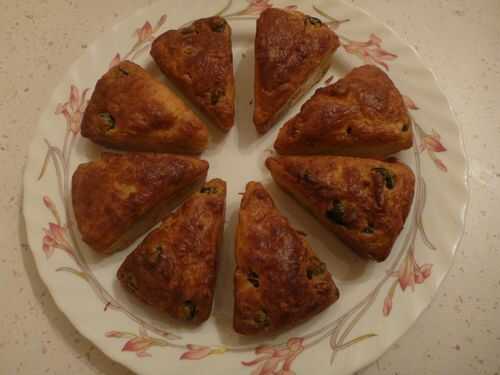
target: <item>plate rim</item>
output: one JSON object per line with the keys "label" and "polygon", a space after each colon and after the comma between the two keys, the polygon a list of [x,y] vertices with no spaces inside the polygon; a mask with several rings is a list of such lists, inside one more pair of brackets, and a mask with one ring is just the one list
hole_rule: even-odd
{"label": "plate rim", "polygon": [[[445,100],[458,133],[458,151],[463,160],[463,173],[458,173],[460,180],[463,184],[464,200],[461,204],[460,211],[460,233],[452,250],[452,256],[445,272],[441,274],[435,289],[432,293],[429,300],[425,302],[425,306],[407,328],[401,331],[397,339],[390,343],[372,358],[360,362],[359,369],[366,367],[385,354],[392,345],[403,337],[435,300],[439,290],[453,268],[457,251],[462,244],[466,228],[471,196],[470,177],[470,159],[466,149],[462,122],[458,120],[453,107],[444,91],[434,70],[426,64],[420,53],[407,41],[389,25],[357,5],[349,3],[344,0],[325,0],[330,3],[341,2],[346,6],[359,12],[384,28],[403,45],[409,48],[424,70],[430,73],[439,93]],[[24,229],[30,250],[33,254],[38,274],[50,293],[55,304],[82,336],[91,342],[108,357],[133,371],[137,371],[136,367],[132,365],[132,361],[124,361],[118,356],[119,351],[106,350],[85,332],[84,325],[67,312],[64,306],[64,299],[48,282],[49,275],[42,271],[45,269],[41,265],[42,258],[36,255],[35,250],[31,245],[34,241],[32,237],[34,233],[28,229],[29,217],[29,202],[32,195],[27,188],[31,175],[29,165],[37,156],[36,147],[37,139],[40,134],[40,124],[42,116],[48,109],[49,104],[56,95],[57,88],[61,85],[61,81],[57,81],[51,89],[51,94],[44,106],[44,110],[39,116],[35,130],[30,140],[23,173],[22,206],[22,214],[25,225]],[[109,33],[112,27],[126,23],[132,18],[137,16],[145,10],[158,4],[154,3],[137,9],[99,34],[88,46],[93,46],[105,35]],[[86,53],[80,53],[65,70],[64,78]],[[313,0],[313,4],[318,2]]]}

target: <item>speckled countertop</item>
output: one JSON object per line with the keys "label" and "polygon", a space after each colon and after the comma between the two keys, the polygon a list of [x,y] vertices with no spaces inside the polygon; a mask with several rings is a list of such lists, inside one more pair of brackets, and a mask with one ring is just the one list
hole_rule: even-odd
{"label": "speckled countertop", "polygon": [[[500,194],[500,37],[500,0],[358,0],[353,2],[367,10],[391,26],[421,53],[425,62],[434,70],[462,125],[471,167],[471,184],[472,193],[465,236],[451,271],[431,306],[407,334],[378,361],[360,374],[366,375],[381,374],[500,374]],[[1,0],[0,5],[0,125],[0,250],[0,290],[2,301],[0,316],[0,374],[127,374],[127,370],[111,361],[78,333],[58,309],[38,276],[32,257],[27,247],[20,207],[22,192],[22,173],[29,141],[39,115],[47,100],[47,93],[53,89],[68,65],[80,55],[90,42],[112,25],[135,10],[152,2],[147,0],[27,0],[21,1]]]}

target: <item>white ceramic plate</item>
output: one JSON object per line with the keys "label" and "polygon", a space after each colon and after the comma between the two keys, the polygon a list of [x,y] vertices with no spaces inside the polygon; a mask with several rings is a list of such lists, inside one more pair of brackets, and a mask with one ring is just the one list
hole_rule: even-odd
{"label": "white ceramic plate", "polygon": [[[349,374],[371,363],[407,330],[428,305],[450,267],[462,234],[468,197],[466,160],[458,127],[445,97],[437,86],[434,76],[423,64],[413,49],[403,42],[388,28],[353,6],[340,1],[324,1],[287,3],[261,0],[245,1],[202,1],[168,0],[143,9],[105,33],[69,69],[52,95],[50,103],[42,115],[31,146],[25,175],[24,208],[28,238],[39,272],[58,305],[80,332],[111,358],[137,372],[145,374],[211,373],[250,374],[318,374],[322,373]],[[210,149],[202,155],[210,162],[209,177],[219,177],[228,181],[228,214],[213,316],[199,328],[181,326],[137,302],[122,291],[115,278],[116,269],[133,247],[107,258],[98,258],[83,244],[74,242],[73,226],[67,220],[70,177],[78,164],[98,157],[99,148],[78,135],[81,115],[94,84],[113,62],[124,58],[133,59],[162,80],[148,53],[152,39],[167,29],[216,13],[225,15],[233,28],[233,45],[237,92],[237,124],[226,137],[213,129]],[[269,154],[279,126],[262,137],[257,136],[252,123],[253,67],[253,44],[256,15],[269,6],[294,7],[322,19],[338,32],[344,45],[335,54],[333,66],[319,85],[335,80],[365,61],[384,67],[405,96],[414,120],[416,139],[414,149],[397,156],[412,166],[419,179],[412,211],[389,259],[381,264],[368,263],[357,258],[293,201],[276,188],[265,169],[263,161]],[[278,206],[290,219],[293,225],[307,233],[309,242],[327,264],[341,290],[341,299],[322,314],[301,325],[275,337],[252,339],[240,337],[232,331],[232,304],[233,242],[241,191],[249,180],[264,181]],[[287,113],[289,118],[313,91]]]}

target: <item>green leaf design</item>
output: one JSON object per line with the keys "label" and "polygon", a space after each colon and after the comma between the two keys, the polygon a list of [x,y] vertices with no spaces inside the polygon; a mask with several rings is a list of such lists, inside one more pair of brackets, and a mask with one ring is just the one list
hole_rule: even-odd
{"label": "green leaf design", "polygon": [[170,346],[168,345],[170,344],[166,341],[161,339],[153,338],[152,341],[153,346],[164,347]]}
{"label": "green leaf design", "polygon": [[71,273],[79,277],[88,282],[89,282],[88,276],[83,272],[76,270],[70,267],[60,267],[55,270],[58,272],[66,272]]}
{"label": "green leaf design", "polygon": [[353,339],[343,344],[336,346],[335,349],[337,351],[343,350],[353,345],[370,338],[378,336],[376,335],[378,334],[369,333],[371,334],[366,334]]}
{"label": "green leaf design", "polygon": [[218,12],[213,16],[222,16],[231,6],[233,2],[233,0],[228,0],[225,6]]}
{"label": "green leaf design", "polygon": [[51,150],[49,148],[44,159],[44,161],[42,165],[41,171],[38,177],[38,180],[42,180],[41,179],[44,175],[46,171],[50,157]]}

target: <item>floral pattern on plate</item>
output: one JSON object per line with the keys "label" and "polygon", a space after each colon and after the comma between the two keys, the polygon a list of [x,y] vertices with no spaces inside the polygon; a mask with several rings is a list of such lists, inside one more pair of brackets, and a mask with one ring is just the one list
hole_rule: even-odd
{"label": "floral pattern on plate", "polygon": [[[411,115],[416,139],[413,151],[417,180],[415,199],[412,214],[414,225],[409,228],[400,251],[387,266],[385,274],[368,293],[343,314],[321,327],[303,335],[290,337],[280,343],[254,346],[226,346],[216,342],[211,345],[190,342],[185,343],[180,335],[166,330],[137,316],[100,284],[78,246],[74,226],[70,219],[70,161],[75,143],[79,136],[81,119],[88,101],[89,89],[80,89],[73,83],[69,88],[68,101],[57,104],[54,114],[64,118],[66,125],[65,135],[61,146],[53,145],[45,138],[47,150],[38,179],[42,180],[51,164],[57,178],[57,191],[64,208],[62,214],[58,209],[52,191],[42,192],[41,201],[51,215],[41,233],[41,250],[49,262],[57,249],[72,258],[72,264],[56,268],[55,272],[68,272],[86,281],[103,304],[105,310],[119,311],[129,318],[138,328],[138,334],[126,331],[112,330],[104,333],[105,338],[125,340],[120,351],[133,353],[140,358],[152,357],[155,350],[178,350],[180,360],[198,361],[217,355],[233,353],[254,354],[256,358],[240,361],[242,366],[251,370],[253,375],[293,375],[295,361],[314,347],[327,340],[330,350],[330,364],[334,363],[339,352],[378,336],[381,332],[375,333],[369,332],[353,337],[353,331],[374,305],[380,305],[382,316],[389,317],[395,308],[395,299],[398,286],[402,293],[408,290],[415,291],[416,287],[433,277],[434,264],[430,261],[417,261],[417,249],[420,257],[428,258],[419,252],[423,249],[437,250],[436,246],[429,238],[424,228],[423,212],[427,198],[425,178],[422,172],[421,154],[425,152],[440,172],[448,172],[448,167],[436,154],[444,155],[448,150],[437,129],[426,131],[415,119],[417,112]],[[383,48],[383,39],[373,32],[363,41],[355,41],[339,33],[344,52],[358,58],[365,63],[377,64],[389,71],[391,62],[398,59],[398,55]],[[133,34],[135,41],[129,51],[124,54],[116,53],[107,67],[115,65],[124,59],[135,60],[145,53],[154,39],[166,24],[167,16],[162,14],[153,27],[151,22],[146,20]],[[218,14],[234,21],[258,16],[264,10],[274,6],[270,0],[250,0],[242,10],[226,14],[232,1]],[[337,30],[350,19],[337,20],[316,6],[312,7],[333,29]],[[410,96],[403,96],[408,109],[414,111],[422,110]],[[416,239],[419,234],[425,247],[416,246]],[[286,5],[286,9],[297,9],[297,5]],[[385,298],[378,297],[385,291]]]}

